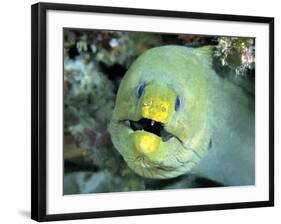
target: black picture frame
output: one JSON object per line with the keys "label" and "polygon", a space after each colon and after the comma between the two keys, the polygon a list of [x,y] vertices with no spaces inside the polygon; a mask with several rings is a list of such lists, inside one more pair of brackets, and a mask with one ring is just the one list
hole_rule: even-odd
{"label": "black picture frame", "polygon": [[[266,17],[231,15],[204,13],[200,13],[177,11],[169,11],[145,9],[110,7],[81,5],[46,3],[37,3],[32,6],[31,27],[32,25],[31,36],[31,59],[32,87],[31,92],[32,98],[31,113],[32,138],[31,173],[32,177],[31,184],[31,218],[38,221],[46,221],[93,218],[123,216],[170,213],[214,210],[246,208],[274,206],[274,18]],[[250,22],[268,24],[269,26],[269,124],[269,200],[265,201],[203,205],[150,208],[141,208],[137,209],[91,212],[60,214],[54,214],[50,215],[46,213],[46,171],[46,146],[47,142],[46,133],[47,124],[46,85],[46,43],[47,39],[46,26],[46,14],[48,10],[57,10],[93,13],[108,13],[113,14],[136,15],[142,16],[186,18],[223,21]]]}

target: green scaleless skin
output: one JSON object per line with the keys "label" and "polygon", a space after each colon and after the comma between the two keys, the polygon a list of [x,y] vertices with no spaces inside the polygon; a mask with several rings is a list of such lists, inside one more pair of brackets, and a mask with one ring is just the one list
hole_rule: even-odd
{"label": "green scaleless skin", "polygon": [[[110,131],[113,143],[131,169],[143,177],[158,179],[172,178],[184,174],[197,174],[221,183],[225,185],[241,185],[254,184],[254,111],[250,110],[249,102],[251,99],[238,87],[220,78],[212,68],[211,49],[207,47],[199,48],[192,48],[169,45],[150,49],[142,54],[131,66],[121,81],[110,126]],[[150,121],[158,122],[172,137],[164,141],[162,137],[145,130],[135,130],[131,127],[130,122],[137,122],[144,118]],[[144,85],[142,93],[137,95],[137,89],[140,84]],[[180,104],[176,110],[175,106],[177,96],[180,100]]]}

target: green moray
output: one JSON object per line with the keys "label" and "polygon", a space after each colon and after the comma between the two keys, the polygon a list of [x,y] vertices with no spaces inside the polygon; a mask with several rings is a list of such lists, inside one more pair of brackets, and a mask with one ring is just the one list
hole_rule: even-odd
{"label": "green moray", "polygon": [[[232,111],[240,110],[243,114],[244,109],[239,107],[234,109],[238,104],[247,104],[247,98],[235,87],[222,81],[212,68],[211,48],[207,47],[199,48],[192,48],[169,45],[150,49],[142,54],[130,67],[120,84],[110,125],[110,132],[113,143],[131,169],[138,174],[144,177],[158,179],[172,178],[187,173],[195,173],[225,184],[251,184],[254,180],[253,170],[254,164],[252,160],[253,152],[242,147],[236,150],[235,158],[230,158],[234,154],[228,153],[232,147],[232,141],[237,141],[240,137],[235,136],[236,128],[227,127]],[[232,174],[236,162],[240,167],[236,170],[239,174]],[[250,148],[252,149],[254,135],[250,134]],[[249,133],[253,132],[251,124],[248,125]],[[223,173],[223,169],[230,170],[230,173]],[[240,124],[236,116],[236,126]],[[240,173],[246,171],[246,176]],[[238,97],[236,101],[233,95]],[[236,106],[232,103],[238,102]],[[240,155],[246,157],[241,159]],[[240,171],[241,167],[245,170]]]}

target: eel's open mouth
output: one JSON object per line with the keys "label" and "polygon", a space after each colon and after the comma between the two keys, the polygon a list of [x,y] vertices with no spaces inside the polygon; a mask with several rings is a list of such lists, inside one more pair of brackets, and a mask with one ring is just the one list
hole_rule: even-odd
{"label": "eel's open mouth", "polygon": [[152,133],[160,137],[161,137],[162,141],[165,142],[169,140],[170,138],[174,137],[174,135],[166,131],[164,126],[162,123],[149,119],[143,118],[138,121],[133,121],[129,120],[130,127],[135,131],[140,130],[141,130]]}

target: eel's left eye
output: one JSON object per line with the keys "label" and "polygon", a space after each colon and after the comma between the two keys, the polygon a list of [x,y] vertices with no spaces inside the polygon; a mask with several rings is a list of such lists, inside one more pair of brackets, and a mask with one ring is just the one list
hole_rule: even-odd
{"label": "eel's left eye", "polygon": [[144,90],[145,85],[146,84],[142,83],[138,85],[136,89],[136,94],[138,98],[140,98]]}
{"label": "eel's left eye", "polygon": [[181,100],[179,96],[176,97],[175,107],[175,111],[178,111],[181,105]]}

